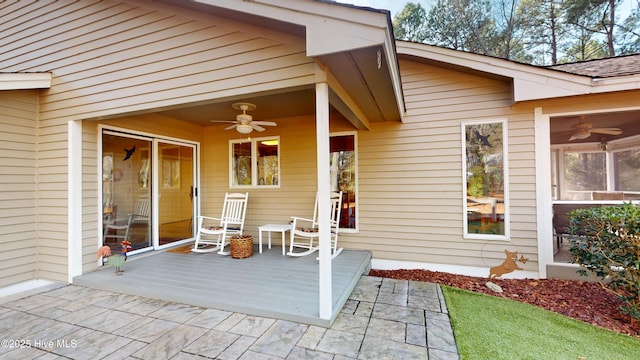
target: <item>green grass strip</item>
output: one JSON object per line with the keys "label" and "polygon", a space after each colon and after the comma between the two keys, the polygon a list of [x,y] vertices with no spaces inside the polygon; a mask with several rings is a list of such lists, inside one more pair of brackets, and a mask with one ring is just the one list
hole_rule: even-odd
{"label": "green grass strip", "polygon": [[587,360],[626,359],[640,360],[640,340],[635,338],[590,325],[528,304],[450,287],[442,286],[461,360],[476,359],[565,359],[578,360],[583,358]]}

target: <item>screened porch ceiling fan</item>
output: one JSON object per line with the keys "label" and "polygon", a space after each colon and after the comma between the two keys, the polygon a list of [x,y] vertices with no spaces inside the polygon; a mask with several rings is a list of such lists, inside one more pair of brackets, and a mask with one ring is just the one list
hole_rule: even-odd
{"label": "screened porch ceiling fan", "polygon": [[579,122],[572,127],[572,134],[568,141],[570,141],[586,139],[594,133],[609,135],[618,135],[622,134],[622,130],[618,128],[593,128],[591,123],[585,123],[583,117],[580,117]]}
{"label": "screened porch ceiling fan", "polygon": [[240,102],[231,104],[232,108],[243,112],[240,114],[236,115],[236,120],[211,120],[211,122],[232,123],[233,125],[226,127],[225,130],[235,129],[242,134],[249,134],[254,130],[259,131],[263,131],[267,130],[262,126],[276,126],[277,124],[271,121],[254,121],[253,118],[247,111],[251,111],[257,109],[255,104],[244,102]]}

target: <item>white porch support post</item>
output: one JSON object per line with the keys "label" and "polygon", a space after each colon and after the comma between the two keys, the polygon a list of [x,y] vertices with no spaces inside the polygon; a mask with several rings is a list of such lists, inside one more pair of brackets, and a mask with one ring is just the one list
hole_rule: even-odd
{"label": "white porch support post", "polygon": [[317,152],[317,172],[318,206],[319,248],[319,317],[322,319],[330,319],[332,315],[332,285],[331,281],[332,277],[330,235],[330,227],[328,214],[330,213],[330,182],[329,175],[330,171],[329,158],[329,90],[327,82],[316,82],[316,130]]}
{"label": "white porch support post", "polygon": [[68,261],[68,282],[72,283],[73,277],[82,274],[82,121],[69,121],[68,124]]}
{"label": "white porch support post", "polygon": [[553,263],[553,242],[552,205],[551,180],[550,158],[551,154],[550,147],[550,122],[549,115],[544,115],[541,108],[534,108],[535,148],[536,202],[537,214],[538,262],[538,274],[540,278],[547,278],[547,264]]}

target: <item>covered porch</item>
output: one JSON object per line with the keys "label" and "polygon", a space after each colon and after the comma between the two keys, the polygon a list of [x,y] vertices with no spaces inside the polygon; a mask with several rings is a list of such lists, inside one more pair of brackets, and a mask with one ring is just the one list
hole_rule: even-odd
{"label": "covered porch", "polygon": [[241,260],[215,254],[182,253],[166,251],[149,255],[132,256],[123,267],[124,274],[116,276],[114,268],[106,266],[98,270],[75,277],[72,284],[156,299],[265,317],[270,317],[318,326],[329,327],[336,318],[362,275],[367,274],[370,268],[371,252],[345,250],[331,262],[332,270],[332,313],[330,319],[321,319],[319,313],[319,267],[315,255],[300,257],[283,256],[278,246],[258,252],[256,244],[253,256]]}

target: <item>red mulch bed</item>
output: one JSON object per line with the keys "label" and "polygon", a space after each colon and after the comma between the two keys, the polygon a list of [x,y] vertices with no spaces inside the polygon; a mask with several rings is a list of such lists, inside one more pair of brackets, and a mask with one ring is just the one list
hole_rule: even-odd
{"label": "red mulch bed", "polygon": [[528,303],[585,322],[620,333],[640,338],[640,327],[633,325],[630,317],[619,312],[619,307],[622,303],[617,297],[604,289],[599,283],[590,282],[550,279],[492,279],[491,281],[502,287],[504,293],[495,293],[486,287],[487,278],[475,277],[423,270],[371,270],[369,276],[429,282],[436,283]]}

